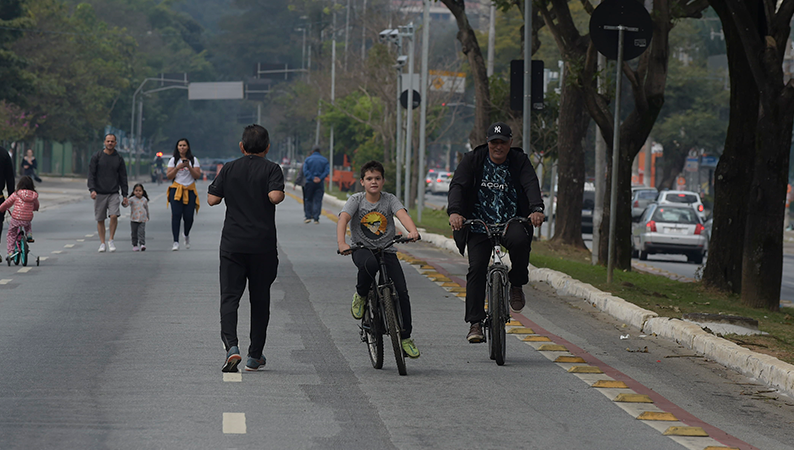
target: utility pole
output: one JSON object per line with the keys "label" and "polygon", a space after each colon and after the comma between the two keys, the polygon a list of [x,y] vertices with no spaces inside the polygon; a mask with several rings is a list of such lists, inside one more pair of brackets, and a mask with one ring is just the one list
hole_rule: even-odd
{"label": "utility pole", "polygon": [[496,9],[495,4],[491,1],[490,8],[489,30],[488,41],[488,48],[487,71],[487,76],[490,78],[493,74],[494,70],[495,46],[495,21]]}
{"label": "utility pole", "polygon": [[430,30],[429,0],[423,0],[422,43],[421,77],[420,94],[421,99],[420,110],[419,141],[419,161],[417,184],[418,197],[417,214],[418,223],[422,221],[422,212],[424,204],[424,192],[425,192],[423,179],[424,175],[426,155],[426,133],[427,111],[428,62],[429,44],[429,28]]}
{"label": "utility pole", "polygon": [[523,114],[523,149],[528,154],[532,154],[530,137],[531,117],[531,53],[532,25],[531,21],[532,11],[532,0],[524,0],[524,91]]}
{"label": "utility pole", "polygon": [[407,99],[408,109],[406,129],[405,176],[404,180],[405,184],[404,193],[404,198],[405,206],[409,208],[410,200],[411,172],[412,146],[413,105],[413,92],[414,88],[413,84],[414,66],[414,32],[415,28],[412,22],[408,26],[410,29],[409,56],[409,65],[408,90]]}
{"label": "utility pole", "polygon": [[[334,8],[333,19],[332,34],[332,56],[331,79],[331,91],[330,96],[331,104],[334,105],[335,95],[335,89],[336,45],[336,13]],[[330,169],[329,173],[328,190],[330,193],[332,186],[332,182],[334,170],[333,158],[334,156],[334,128],[332,124],[330,131],[330,144],[329,165]]]}

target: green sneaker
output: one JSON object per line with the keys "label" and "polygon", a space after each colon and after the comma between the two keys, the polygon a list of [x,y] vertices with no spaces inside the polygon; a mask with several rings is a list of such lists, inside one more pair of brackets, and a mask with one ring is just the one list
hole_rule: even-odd
{"label": "green sneaker", "polygon": [[420,353],[418,349],[412,339],[406,338],[401,341],[401,343],[404,354],[410,358],[415,359],[419,357]]}
{"label": "green sneaker", "polygon": [[359,320],[363,317],[364,309],[365,299],[356,292],[354,292],[351,308],[351,313],[355,320]]}

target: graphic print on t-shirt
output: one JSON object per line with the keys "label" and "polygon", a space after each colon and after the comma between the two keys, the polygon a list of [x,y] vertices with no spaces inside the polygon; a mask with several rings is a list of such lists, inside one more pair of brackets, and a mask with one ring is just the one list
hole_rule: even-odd
{"label": "graphic print on t-shirt", "polygon": [[387,219],[383,214],[377,211],[371,211],[363,216],[360,222],[362,232],[368,239],[376,239],[382,236],[387,230]]}
{"label": "graphic print on t-shirt", "polygon": [[[512,182],[507,163],[497,165],[487,157],[483,169],[483,176],[478,193],[478,197],[473,216],[488,223],[503,223],[515,216],[517,209],[517,192]],[[472,232],[485,233],[484,227],[477,224],[472,227]]]}

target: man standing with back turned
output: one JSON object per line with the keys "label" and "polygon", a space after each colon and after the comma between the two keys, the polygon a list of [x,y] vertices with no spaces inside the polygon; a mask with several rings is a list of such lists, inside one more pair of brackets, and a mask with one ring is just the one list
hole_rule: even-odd
{"label": "man standing with back turned", "polygon": [[[471,323],[467,339],[471,343],[478,343],[484,340],[481,323],[485,318],[484,306],[487,270],[492,248],[490,240],[481,225],[474,225],[464,230],[462,225],[466,219],[479,219],[487,223],[505,223],[510,219],[517,216],[529,218],[532,226],[539,227],[544,221],[544,208],[537,176],[526,154],[519,148],[511,148],[512,133],[508,125],[497,121],[490,126],[486,134],[487,144],[479,146],[464,156],[455,172],[449,188],[448,205],[449,222],[457,245],[461,253],[468,247],[469,270],[467,274],[465,322]],[[528,268],[533,228],[514,223],[507,228],[502,242],[510,253],[511,267],[508,276],[510,283],[510,308],[519,312],[525,305],[523,287],[528,281]]]}
{"label": "man standing with back turned", "polygon": [[[107,134],[104,141],[104,149],[92,156],[89,165],[87,185],[94,203],[94,209],[98,232],[101,243],[98,252],[108,251],[115,252],[114,237],[120,213],[120,202],[125,208],[128,203],[128,185],[126,167],[123,157],[115,150],[117,140],[115,135]],[[109,230],[109,239],[106,244],[105,218],[110,217]],[[119,188],[121,192],[121,203],[119,196]]]}
{"label": "man standing with back turned", "polygon": [[304,161],[303,168],[303,174],[305,178],[304,193],[305,191],[305,201],[309,206],[304,222],[309,224],[312,220],[316,223],[319,223],[319,218],[322,208],[322,204],[324,193],[324,180],[329,175],[330,169],[328,160],[320,154],[320,146],[315,146],[312,150],[312,154]]}
{"label": "man standing with back turned", "polygon": [[285,199],[283,173],[280,166],[264,158],[270,147],[269,135],[266,129],[258,125],[251,125],[245,128],[239,147],[244,156],[223,166],[208,189],[208,204],[213,207],[225,199],[226,213],[220,244],[220,281],[221,301],[220,306],[221,334],[227,353],[222,372],[236,372],[241,359],[237,334],[238,307],[247,282],[251,307],[250,342],[245,370],[250,371],[263,370],[267,361],[263,353],[270,313],[270,288],[276,277],[278,264],[275,216],[276,205]]}

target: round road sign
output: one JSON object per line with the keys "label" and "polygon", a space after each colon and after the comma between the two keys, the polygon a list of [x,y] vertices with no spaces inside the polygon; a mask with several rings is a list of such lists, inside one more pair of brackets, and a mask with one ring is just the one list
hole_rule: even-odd
{"label": "round road sign", "polygon": [[651,43],[653,32],[651,17],[641,2],[634,0],[604,0],[592,13],[589,26],[591,38],[598,51],[609,59],[617,60],[618,48],[618,26],[627,27],[623,36],[624,49],[623,58],[627,61],[635,58],[641,55]]}
{"label": "round road sign", "polygon": [[[406,89],[401,93],[400,98],[400,102],[403,108],[408,109],[408,90]],[[419,92],[413,89],[413,104],[412,108],[417,109],[421,102],[421,97]]]}

